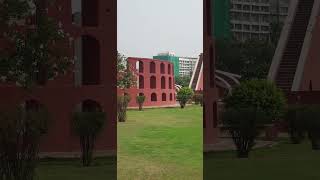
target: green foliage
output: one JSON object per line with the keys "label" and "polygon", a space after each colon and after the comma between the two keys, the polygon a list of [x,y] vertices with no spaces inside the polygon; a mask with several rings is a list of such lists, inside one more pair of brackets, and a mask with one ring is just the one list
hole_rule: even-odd
{"label": "green foliage", "polygon": [[127,111],[128,103],[130,102],[131,98],[130,96],[126,95],[122,96],[118,96],[117,99],[117,118],[119,122],[125,122],[127,118]]}
{"label": "green foliage", "polygon": [[38,158],[39,144],[41,136],[47,132],[47,123],[49,119],[49,115],[47,110],[41,106],[37,111],[26,111],[23,107],[19,107],[15,110],[10,112],[0,112],[0,175],[0,179],[17,180],[32,180],[34,177]]}
{"label": "green foliage", "polygon": [[175,77],[175,83],[183,87],[189,87],[189,84],[191,80],[191,76],[179,76]]}
{"label": "green foliage", "polygon": [[306,126],[303,116],[306,106],[298,105],[290,105],[287,109],[287,111],[284,119],[288,125],[290,138],[292,143],[295,144],[300,144],[304,137]]}
{"label": "green foliage", "polygon": [[259,135],[261,128],[269,121],[268,116],[265,112],[260,109],[251,107],[247,108],[236,108],[238,109],[231,108],[227,108],[223,113],[222,118],[222,122],[224,126],[225,130],[226,130],[230,133],[235,144],[237,149],[238,157],[241,158],[247,158],[253,146],[254,146],[256,137]]}
{"label": "green foliage", "polygon": [[182,108],[184,108],[187,102],[192,98],[194,93],[192,89],[187,87],[184,87],[180,89],[177,94],[177,101],[179,101],[181,109]]}
{"label": "green foliage", "polygon": [[140,96],[142,95],[138,95],[136,98],[136,101],[139,105],[139,109],[141,112],[143,105],[143,104],[145,101],[146,97],[144,95]]}
{"label": "green foliage", "polygon": [[312,144],[312,148],[315,150],[320,150],[320,106],[318,105],[308,105],[304,110],[302,116],[303,121],[305,122],[305,126],[309,136],[310,141],[311,139]]}
{"label": "green foliage", "polygon": [[201,104],[202,106],[203,102],[203,94],[201,93],[195,93],[193,97],[193,99],[196,105]]}
{"label": "green foliage", "polygon": [[92,162],[94,146],[97,135],[101,132],[104,126],[105,122],[105,113],[101,112],[77,112],[74,114],[73,123],[73,127],[76,134],[80,137],[80,141],[82,153],[82,160],[83,166],[90,166]]}
{"label": "green foliage", "polygon": [[241,85],[234,88],[231,95],[227,96],[225,99],[225,103],[227,108],[236,108],[234,109],[252,107],[261,109],[270,117],[270,121],[273,120],[277,120],[283,115],[286,102],[284,95],[281,90],[277,88],[274,84],[265,80],[248,80],[250,81],[245,81],[241,83]]}
{"label": "green foliage", "polygon": [[127,58],[119,53],[118,52],[117,61],[117,87],[121,89],[128,89],[132,87],[132,86],[136,84],[136,78],[132,71],[131,67],[128,64]]}
{"label": "green foliage", "polygon": [[[61,74],[65,74],[69,66],[73,63],[72,59],[68,57],[66,48],[68,40],[67,36],[57,24],[55,20],[51,19],[45,12],[45,7],[40,6],[42,0],[39,1],[35,0],[22,1],[14,0],[5,0],[0,2],[1,6],[6,8],[0,8],[0,13],[2,17],[0,21],[0,27],[3,27],[4,31],[4,35],[2,36],[9,47],[8,49],[0,49],[0,64],[2,68],[0,72],[1,81],[14,83],[21,87],[30,88],[39,84],[44,85],[47,81],[55,78]],[[24,21],[31,16],[35,16],[37,20],[34,28],[26,31],[18,31],[15,27],[19,21]],[[35,9],[37,6],[37,14],[35,14]]]}
{"label": "green foliage", "polygon": [[253,40],[244,42],[242,42],[231,40],[218,40],[216,43],[216,56],[217,60],[216,61],[217,69],[242,75],[242,79],[248,80],[257,78],[258,79],[266,79],[272,60],[275,50],[275,46],[266,41],[257,41]]}

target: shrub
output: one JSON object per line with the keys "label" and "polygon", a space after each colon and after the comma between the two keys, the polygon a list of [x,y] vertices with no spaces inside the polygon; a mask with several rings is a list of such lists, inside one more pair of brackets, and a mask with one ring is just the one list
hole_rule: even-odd
{"label": "shrub", "polygon": [[118,96],[117,99],[117,117],[119,122],[125,122],[127,118],[127,113],[126,115],[128,104],[129,103],[131,99],[129,95],[125,95],[123,96]]}
{"label": "shrub", "polygon": [[193,97],[193,99],[196,105],[200,105],[198,104],[202,105],[203,104],[202,100],[203,102],[203,94],[201,93],[195,93]]}
{"label": "shrub", "polygon": [[245,108],[249,107],[258,108],[262,110],[273,120],[278,120],[284,113],[286,101],[285,102],[285,97],[281,90],[277,88],[274,84],[265,80],[250,80],[243,82],[238,86],[233,89],[232,94],[225,98],[225,102],[226,108]]}
{"label": "shrub", "polygon": [[73,127],[75,132],[80,138],[80,143],[82,154],[81,156],[82,160],[83,166],[90,166],[92,162],[94,146],[96,138],[99,133],[103,129],[105,121],[105,113],[101,112],[76,112],[74,115],[73,123]]}
{"label": "shrub", "polygon": [[310,139],[312,144],[312,148],[315,150],[320,150],[320,107],[318,106],[307,106],[303,112],[302,118],[305,123],[306,123],[305,126],[308,133],[309,139]]}
{"label": "shrub", "polygon": [[40,140],[41,136],[47,132],[47,123],[49,116],[48,112],[45,108],[41,107],[37,110],[30,111],[26,111],[24,107],[18,107],[17,109],[11,112],[4,112],[0,113],[0,179],[17,180],[30,180],[34,179],[36,166],[38,161],[38,156]]}
{"label": "shrub", "polygon": [[229,108],[225,109],[222,115],[222,121],[225,130],[229,132],[231,135],[237,150],[237,156],[240,158],[248,158],[250,152],[255,143],[255,139],[259,134],[264,124],[268,122],[268,116],[264,112],[259,109],[253,108],[239,108],[237,109]]}
{"label": "shrub", "polygon": [[181,109],[182,108],[184,108],[186,104],[193,96],[193,91],[192,89],[187,87],[184,87],[180,89],[177,94],[177,100],[179,101]]}
{"label": "shrub", "polygon": [[305,131],[305,124],[302,114],[305,109],[305,107],[300,105],[292,105],[287,108],[286,117],[285,115],[285,120],[288,125],[288,128],[291,141],[294,144],[300,144],[304,137]]}
{"label": "shrub", "polygon": [[143,94],[142,96],[138,95],[136,98],[136,100],[139,105],[139,110],[141,111],[143,107],[143,103],[144,103],[146,98]]}

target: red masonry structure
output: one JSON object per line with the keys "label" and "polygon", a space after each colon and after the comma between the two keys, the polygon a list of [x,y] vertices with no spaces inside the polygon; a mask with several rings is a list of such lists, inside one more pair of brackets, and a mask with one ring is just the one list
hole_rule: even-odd
{"label": "red masonry structure", "polygon": [[217,102],[218,96],[215,79],[215,53],[213,32],[212,25],[213,20],[211,7],[212,7],[213,0],[204,0],[204,41],[203,64],[203,71],[204,93],[203,127],[204,129],[203,133],[204,139],[204,151],[209,151],[213,144],[217,141],[218,133],[218,125],[217,121],[218,117],[217,110]]}
{"label": "red masonry structure", "polygon": [[136,96],[141,95],[145,95],[146,99],[144,103],[144,107],[163,107],[172,106],[176,104],[175,84],[174,73],[173,68],[174,70],[173,64],[167,61],[143,58],[129,57],[128,60],[129,66],[136,76],[137,81],[137,85],[125,91],[118,89],[118,93],[125,93],[130,94],[131,100],[128,107],[135,108],[139,107],[136,101]]}
{"label": "red masonry structure", "polygon": [[117,110],[115,105],[117,101],[116,96],[116,69],[117,47],[117,0],[84,0],[74,1],[56,0],[54,5],[49,8],[48,12],[50,16],[54,17],[65,32],[70,34],[69,44],[64,48],[68,49],[70,56],[75,56],[75,63],[74,72],[68,72],[66,76],[60,77],[53,81],[49,81],[46,85],[35,89],[30,93],[11,85],[0,84],[0,109],[13,107],[19,104],[40,104],[46,107],[50,114],[49,131],[43,138],[41,145],[41,153],[47,156],[72,156],[80,153],[79,139],[73,132],[71,127],[72,115],[73,111],[84,111],[87,109],[98,108],[106,113],[106,121],[104,130],[97,139],[96,150],[97,154],[106,155],[115,155],[117,143],[116,122],[116,114]]}

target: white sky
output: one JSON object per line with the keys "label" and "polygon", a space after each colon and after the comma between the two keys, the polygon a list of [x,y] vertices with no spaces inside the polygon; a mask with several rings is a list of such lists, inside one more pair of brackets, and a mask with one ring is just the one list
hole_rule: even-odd
{"label": "white sky", "polygon": [[168,51],[173,52],[179,56],[190,56],[197,57],[202,52],[203,36],[203,11],[202,0],[118,0],[118,51],[126,56],[130,56],[150,58],[158,53]]}

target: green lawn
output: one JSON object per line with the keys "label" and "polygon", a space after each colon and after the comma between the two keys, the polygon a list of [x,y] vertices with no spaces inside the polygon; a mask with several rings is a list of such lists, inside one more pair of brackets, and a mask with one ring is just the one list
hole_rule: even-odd
{"label": "green lawn", "polygon": [[150,109],[142,111],[132,110],[128,112],[128,120],[124,123],[118,123],[118,179],[121,180],[161,180],[195,180],[202,179],[202,166],[203,162],[202,143],[202,108],[199,106],[192,106],[185,109],[175,108]]}
{"label": "green lawn", "polygon": [[89,167],[82,167],[79,159],[74,159],[52,160],[54,159],[48,160],[41,160],[39,167],[37,170],[37,179],[42,180],[116,180],[116,157],[109,157],[107,158],[100,158],[95,160],[93,166]]}
{"label": "green lawn", "polygon": [[312,151],[311,146],[307,141],[300,145],[295,145],[291,144],[286,140],[282,140],[279,144],[271,148],[266,148],[254,150],[251,154],[249,159],[237,159],[234,152],[229,152],[209,153],[204,156],[205,168],[205,180],[217,179],[220,180],[277,180],[319,180],[320,178],[319,166],[320,162],[320,151]]}

